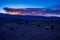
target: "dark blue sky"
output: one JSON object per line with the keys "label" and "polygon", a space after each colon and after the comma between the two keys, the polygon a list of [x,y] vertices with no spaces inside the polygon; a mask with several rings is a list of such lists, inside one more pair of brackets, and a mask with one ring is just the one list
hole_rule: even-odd
{"label": "dark blue sky", "polygon": [[60,0],[0,0],[0,12],[3,12],[2,8],[6,7],[17,8],[38,8],[43,7],[48,8],[55,5],[60,5]]}

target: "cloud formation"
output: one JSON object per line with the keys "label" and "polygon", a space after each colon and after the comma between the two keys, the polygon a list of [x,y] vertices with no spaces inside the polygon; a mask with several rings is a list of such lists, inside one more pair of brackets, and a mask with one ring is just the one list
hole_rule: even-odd
{"label": "cloud formation", "polygon": [[4,8],[4,9],[8,14],[15,15],[28,15],[37,16],[41,16],[52,17],[50,16],[56,17],[60,17],[60,8],[53,8],[49,9],[45,8],[17,8],[19,9],[13,8]]}

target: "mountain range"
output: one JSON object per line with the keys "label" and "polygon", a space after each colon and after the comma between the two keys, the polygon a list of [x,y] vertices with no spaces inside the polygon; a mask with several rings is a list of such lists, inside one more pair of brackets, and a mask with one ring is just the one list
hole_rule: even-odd
{"label": "mountain range", "polygon": [[53,21],[59,21],[60,19],[60,17],[50,17],[38,16],[32,16],[24,15],[26,16],[20,15],[13,15],[0,13],[0,20],[11,20],[15,19],[22,20],[38,20],[36,21],[42,20]]}

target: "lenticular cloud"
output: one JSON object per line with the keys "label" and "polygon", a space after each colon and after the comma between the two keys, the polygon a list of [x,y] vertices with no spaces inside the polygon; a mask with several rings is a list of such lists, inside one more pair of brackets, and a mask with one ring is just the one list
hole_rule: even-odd
{"label": "lenticular cloud", "polygon": [[54,17],[60,17],[60,8],[55,8],[57,7],[49,9],[45,8],[17,8],[19,9],[15,8],[4,8],[4,10],[8,13],[6,14],[17,15],[29,15],[36,16],[40,16],[51,17],[51,16]]}

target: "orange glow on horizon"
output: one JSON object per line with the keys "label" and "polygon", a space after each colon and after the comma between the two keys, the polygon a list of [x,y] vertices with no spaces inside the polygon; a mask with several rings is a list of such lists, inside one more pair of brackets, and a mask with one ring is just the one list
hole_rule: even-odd
{"label": "orange glow on horizon", "polygon": [[12,12],[8,12],[9,14],[14,15],[19,15],[23,13],[21,12],[14,11]]}
{"label": "orange glow on horizon", "polygon": [[41,13],[31,12],[33,13],[27,12],[29,13],[24,12],[24,13],[16,11],[14,11],[10,12],[12,11],[8,12],[8,14],[13,15],[29,15],[36,16],[40,16],[51,17],[51,16],[54,17],[60,17],[60,14],[55,14],[57,13],[51,14],[53,13],[49,13],[43,14],[45,13]]}

